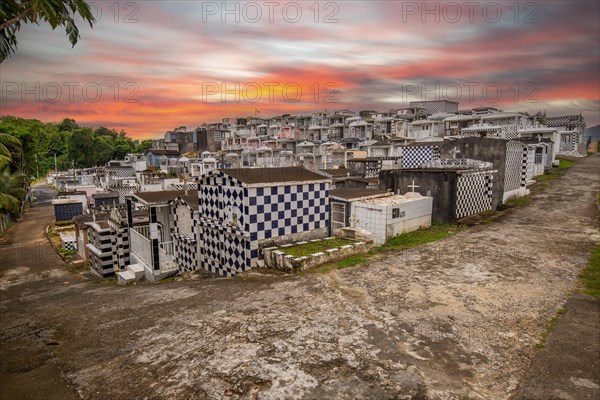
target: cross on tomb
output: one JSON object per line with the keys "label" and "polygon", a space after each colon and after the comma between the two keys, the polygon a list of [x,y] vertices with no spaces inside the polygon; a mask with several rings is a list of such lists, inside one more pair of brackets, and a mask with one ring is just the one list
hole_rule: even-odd
{"label": "cross on tomb", "polygon": [[411,185],[408,185],[409,189],[410,187],[413,194],[416,191],[413,189],[418,188],[420,187],[416,185],[415,184],[414,178]]}
{"label": "cross on tomb", "polygon": [[460,150],[456,148],[456,146],[449,152],[452,154],[452,158],[455,159],[456,159],[457,154],[460,153]]}

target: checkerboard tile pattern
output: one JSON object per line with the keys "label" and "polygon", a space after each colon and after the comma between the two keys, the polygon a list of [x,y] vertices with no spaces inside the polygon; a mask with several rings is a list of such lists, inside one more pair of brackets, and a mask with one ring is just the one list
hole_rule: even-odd
{"label": "checkerboard tile pattern", "polygon": [[[184,190],[184,184],[182,183],[178,183],[180,184],[172,184],[169,186],[169,190]],[[190,190],[196,190],[198,186],[198,184],[194,182],[188,182],[187,185],[187,189]]]}
{"label": "checkerboard tile pattern", "polygon": [[111,230],[111,247],[113,262],[114,267],[122,270],[126,268],[126,266],[130,264],[129,247],[129,237],[127,229],[122,229],[120,228],[116,230]]}
{"label": "checkerboard tile pattern", "polygon": [[73,252],[77,247],[76,241],[64,241],[63,244],[63,248],[68,251],[71,252]]}
{"label": "checkerboard tile pattern", "polygon": [[275,186],[249,187],[220,171],[214,171],[202,178],[199,187],[199,207],[200,211],[199,226],[200,256],[202,267],[212,272],[227,276],[232,276],[239,272],[245,271],[255,265],[259,255],[259,241],[328,227],[329,221],[329,200],[328,193],[329,187],[327,183],[279,184]]}
{"label": "checkerboard tile pattern", "polygon": [[529,154],[528,149],[526,145],[522,145],[521,152],[521,186],[524,187],[526,186],[528,180],[529,180],[528,176],[528,172]]}
{"label": "checkerboard tile pattern", "polygon": [[230,277],[235,275],[239,272],[246,270],[250,267],[246,241],[238,236],[220,229],[214,226],[207,225],[200,227],[201,241],[200,245],[201,249],[201,266],[211,272]]}
{"label": "checkerboard tile pattern", "polygon": [[522,178],[523,164],[523,143],[516,141],[507,141],[506,156],[504,178],[504,192],[509,192],[518,189],[525,185]]}
{"label": "checkerboard tile pattern", "polygon": [[528,146],[524,147],[524,152],[526,152],[526,181],[532,180],[534,176],[535,160],[535,147],[531,146]]}
{"label": "checkerboard tile pattern", "polygon": [[133,177],[135,176],[135,171],[133,167],[115,166],[111,167],[106,167],[106,173],[110,175],[112,177],[120,178]]}
{"label": "checkerboard tile pattern", "polygon": [[493,177],[493,171],[478,171],[476,172],[470,172],[460,173],[457,180],[456,207],[456,217],[457,219],[476,214],[492,209]]}
{"label": "checkerboard tile pattern", "polygon": [[83,214],[83,203],[74,203],[70,204],[54,204],[55,220],[58,221],[67,221],[72,219],[73,217],[78,216]]}
{"label": "checkerboard tile pattern", "polygon": [[249,189],[249,206],[248,210],[249,220],[248,230],[253,241],[294,234],[324,227],[328,225],[329,205],[328,184],[322,183],[279,186]]}
{"label": "checkerboard tile pattern", "polygon": [[198,259],[197,242],[184,236],[180,236],[174,233],[174,253],[177,266],[180,272],[190,271],[194,271],[197,269]]}
{"label": "checkerboard tile pattern", "polygon": [[429,161],[436,160],[440,159],[440,150],[439,146],[408,146],[403,148],[402,168],[421,168],[422,164]]}
{"label": "checkerboard tile pattern", "polygon": [[135,187],[115,187],[110,189],[112,190],[110,191],[116,191],[119,195],[119,203],[125,203],[127,193],[128,194],[134,193],[137,191]]}
{"label": "checkerboard tile pattern", "polygon": [[197,269],[199,259],[198,254],[198,246],[197,242],[199,223],[198,214],[178,197],[171,206],[173,221],[172,237],[174,244],[174,254],[176,263],[180,272],[193,271]]}

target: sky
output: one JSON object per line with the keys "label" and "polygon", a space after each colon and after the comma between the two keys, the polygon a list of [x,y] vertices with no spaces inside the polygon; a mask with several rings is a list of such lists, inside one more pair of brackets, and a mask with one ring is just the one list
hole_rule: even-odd
{"label": "sky", "polygon": [[386,111],[406,106],[410,101],[446,99],[459,102],[460,109],[487,105],[508,111],[545,112],[549,115],[584,114],[588,128],[600,122],[600,1],[459,1],[455,2],[369,1],[88,1],[97,20],[92,29],[80,20],[80,42],[72,48],[62,27],[53,31],[47,23],[25,26],[18,32],[18,51],[0,65],[0,114],[56,122],[68,117],[85,126],[123,129],[135,139],[156,138],[179,126],[191,128],[227,117],[270,116],[346,109]]}

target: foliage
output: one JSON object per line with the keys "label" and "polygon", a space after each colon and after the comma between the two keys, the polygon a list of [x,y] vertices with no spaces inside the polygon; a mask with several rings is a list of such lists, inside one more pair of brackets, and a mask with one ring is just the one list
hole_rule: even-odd
{"label": "foliage", "polygon": [[70,43],[74,46],[80,37],[79,30],[75,23],[74,18],[78,15],[92,27],[95,21],[91,11],[86,1],[82,0],[3,0],[0,4],[0,63],[7,59],[10,55],[16,51],[18,43],[16,35],[23,24],[30,23],[48,22],[53,30],[60,26],[64,26]]}
{"label": "foliage", "polygon": [[135,151],[138,144],[128,137],[124,131],[119,132],[102,127],[95,130],[88,127],[81,127],[72,119],[65,119],[58,124],[44,123],[34,119],[24,119],[11,116],[0,117],[0,214],[9,213],[17,217],[20,210],[21,203],[25,198],[30,179],[44,176],[55,167],[55,156],[57,168],[64,170],[73,167],[90,167],[104,164],[112,159],[121,159],[127,154]]}
{"label": "foliage", "polygon": [[377,252],[412,248],[420,245],[436,241],[447,237],[457,232],[461,228],[454,225],[442,224],[436,224],[428,228],[402,234],[390,239],[383,245],[376,249]]}
{"label": "foliage", "polygon": [[288,247],[279,248],[279,250],[287,254],[291,255],[295,257],[300,257],[324,251],[330,249],[337,248],[343,246],[352,244],[356,242],[352,240],[340,238],[333,238],[335,239],[324,240],[316,242],[309,242],[305,244],[300,244]]}
{"label": "foliage", "polygon": [[548,123],[548,121],[546,111],[542,112],[544,113],[538,113],[540,114],[535,117],[536,122],[542,125],[547,125]]}
{"label": "foliage", "polygon": [[580,276],[581,280],[585,288],[583,292],[596,298],[600,299],[600,244],[593,251],[587,266],[581,271]]}
{"label": "foliage", "polygon": [[154,140],[144,140],[136,147],[135,152],[135,153],[139,153],[144,154],[149,150]]}
{"label": "foliage", "polygon": [[127,154],[136,151],[137,144],[122,131],[118,132],[104,127],[100,127],[94,130],[88,127],[81,127],[72,119],[65,119],[58,124],[44,123],[34,119],[25,119],[9,116],[0,118],[0,135],[16,139],[21,145],[7,144],[14,156],[11,162],[11,169],[21,171],[29,176],[43,176],[50,170],[54,170],[54,158],[55,154],[58,169],[67,169],[73,166],[81,168],[102,165],[113,159],[121,159]]}
{"label": "foliage", "polygon": [[530,204],[532,200],[531,196],[524,196],[520,197],[513,197],[509,199],[504,204],[508,207],[520,207],[525,206]]}
{"label": "foliage", "polygon": [[560,158],[559,161],[559,166],[553,169],[549,172],[543,175],[537,176],[534,179],[538,182],[543,182],[555,179],[562,174],[566,170],[572,166],[576,162],[569,160]]}
{"label": "foliage", "polygon": [[341,269],[365,263],[371,258],[382,252],[395,252],[399,253],[403,250],[442,239],[457,233],[464,228],[459,225],[435,224],[430,227],[421,229],[411,232],[404,233],[392,238],[382,245],[374,248],[370,250],[365,254],[352,255],[340,261],[333,263],[329,263],[319,268],[313,270],[310,272],[328,272],[334,269]]}
{"label": "foliage", "polygon": [[6,165],[12,161],[12,151],[17,148],[20,148],[21,144],[19,140],[15,137],[11,135],[4,133],[0,132],[0,168]]}
{"label": "foliage", "polygon": [[21,204],[27,194],[25,188],[28,180],[26,176],[18,172],[11,173],[7,167],[0,175],[0,214],[10,214],[14,216],[18,216],[20,211]]}
{"label": "foliage", "polygon": [[565,309],[561,307],[557,311],[555,315],[547,322],[546,327],[546,328],[542,334],[541,334],[539,342],[535,345],[537,349],[542,349],[545,345],[547,338],[549,334],[552,330],[560,317],[566,312],[566,309]]}

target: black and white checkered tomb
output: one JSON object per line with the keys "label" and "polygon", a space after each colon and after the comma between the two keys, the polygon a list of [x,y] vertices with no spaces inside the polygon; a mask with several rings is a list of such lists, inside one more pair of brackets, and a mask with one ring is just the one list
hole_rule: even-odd
{"label": "black and white checkered tomb", "polygon": [[231,177],[220,171],[213,171],[201,179],[199,191],[200,225],[199,229],[200,253],[201,265],[207,270],[227,276],[232,276],[239,272],[245,271],[255,265],[259,255],[259,241],[328,227],[329,220],[329,201],[328,197],[329,183],[320,182],[291,184],[281,183],[259,186],[250,186]]}

